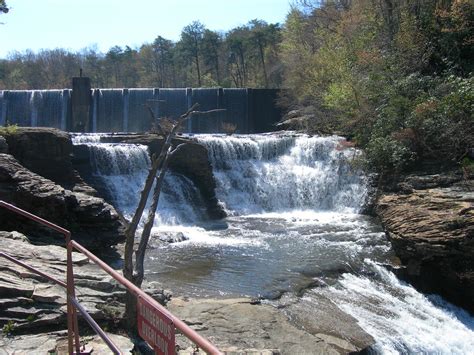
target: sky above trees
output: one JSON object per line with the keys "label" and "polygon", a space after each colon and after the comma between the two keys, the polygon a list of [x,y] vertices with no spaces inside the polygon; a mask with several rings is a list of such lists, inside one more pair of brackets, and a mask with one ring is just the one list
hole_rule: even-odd
{"label": "sky above trees", "polygon": [[8,0],[10,12],[1,18],[0,37],[0,58],[6,58],[9,53],[16,51],[62,48],[73,50],[77,50],[92,46],[103,52],[116,45],[123,46],[138,47],[147,42],[152,42],[158,35],[174,41],[179,39],[183,27],[197,20],[204,24],[210,29],[216,31],[226,31],[244,24],[256,18],[272,23],[282,23],[290,9],[290,0],[242,0],[236,1],[218,0],[137,0],[133,2],[122,0],[44,0],[40,1],[22,0]]}

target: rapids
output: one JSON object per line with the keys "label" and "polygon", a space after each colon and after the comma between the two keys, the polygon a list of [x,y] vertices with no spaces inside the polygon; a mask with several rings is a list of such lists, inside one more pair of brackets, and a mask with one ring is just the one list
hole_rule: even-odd
{"label": "rapids", "polygon": [[[390,265],[394,254],[378,222],[360,213],[368,195],[367,178],[356,167],[358,151],[340,146],[341,137],[313,137],[288,133],[234,136],[212,135],[195,135],[195,139],[207,147],[217,184],[217,196],[229,215],[225,220],[214,222],[207,219],[197,190],[188,179],[173,173],[167,175],[155,222],[153,233],[183,233],[187,240],[171,244],[153,243],[147,254],[146,271],[148,280],[155,280],[182,295],[202,297],[223,297],[242,296],[261,297],[268,303],[277,305],[282,294],[307,305],[304,312],[311,316],[319,297],[325,297],[358,320],[360,326],[377,341],[372,350],[376,353],[444,353],[467,354],[474,350],[474,318],[435,295],[424,295],[400,280],[383,265]],[[99,143],[96,135],[74,137],[75,144],[89,144],[92,154],[95,174],[103,180],[114,200],[115,205],[127,218],[131,217],[150,163],[146,147],[138,145],[108,144]]]}

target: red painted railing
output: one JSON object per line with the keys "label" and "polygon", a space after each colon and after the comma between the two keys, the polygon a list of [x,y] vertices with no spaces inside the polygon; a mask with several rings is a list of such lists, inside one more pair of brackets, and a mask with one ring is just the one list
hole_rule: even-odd
{"label": "red painted railing", "polygon": [[[67,264],[66,283],[48,275],[33,267],[12,257],[6,253],[0,251],[0,256],[5,258],[31,271],[44,277],[48,280],[58,284],[66,288],[67,292],[67,312],[68,334],[68,350],[69,354],[86,354],[85,349],[80,348],[79,331],[77,317],[77,311],[79,311],[87,322],[104,341],[114,354],[121,354],[120,350],[81,305],[75,295],[74,275],[72,259],[72,254],[73,248],[86,256],[126,288],[139,299],[145,300],[152,310],[158,314],[171,320],[175,328],[208,354],[222,354],[215,346],[192,329],[180,319],[171,314],[170,312],[150,296],[110,267],[104,262],[80,244],[71,239],[71,232],[44,219],[21,209],[15,206],[0,200],[0,206],[5,208],[48,227],[64,235],[66,240],[67,252]],[[156,353],[161,353],[160,350],[155,347]]]}

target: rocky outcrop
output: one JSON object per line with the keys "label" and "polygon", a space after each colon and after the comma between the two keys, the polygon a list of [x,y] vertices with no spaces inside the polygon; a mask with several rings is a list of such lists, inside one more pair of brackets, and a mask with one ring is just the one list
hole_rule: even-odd
{"label": "rocky outcrop", "polygon": [[[58,331],[41,334],[0,337],[0,355],[12,354],[19,355],[44,354],[67,354],[68,350],[68,344],[67,331]],[[98,335],[92,336],[81,336],[81,345],[85,346],[86,350],[93,350],[93,355],[108,355],[112,352]],[[129,354],[133,352],[134,345],[129,338],[116,334],[106,333],[113,342],[124,354]]]}
{"label": "rocky outcrop", "polygon": [[[42,332],[46,329],[63,330],[66,326],[66,290],[59,285],[47,281],[40,276],[23,268],[0,256],[0,328],[10,322],[13,334],[19,334],[38,331]],[[81,303],[96,321],[105,321],[113,325],[123,320],[125,291],[113,278],[101,270],[82,254],[74,252],[73,257],[76,291],[76,295]],[[9,255],[61,281],[66,281],[66,251],[63,247],[52,245],[42,245],[34,244],[24,235],[15,231],[11,232],[0,231],[0,249]],[[147,293],[163,304],[171,297],[169,293],[155,287],[155,283],[147,283],[143,286]]]}
{"label": "rocky outcrop", "polygon": [[[308,321],[304,326],[299,322],[293,322],[280,310],[268,304],[256,304],[249,299],[181,299],[175,298],[168,305],[170,311],[212,342],[220,349],[226,353],[247,354],[343,354],[360,352],[373,344],[374,340],[357,326],[356,320],[346,315],[343,320],[337,316],[340,312],[337,307],[333,306],[335,313],[332,318],[327,315],[323,322],[318,319],[312,319],[312,328],[306,328]],[[183,349],[189,348],[191,344],[183,336],[177,336],[177,344]],[[331,322],[325,322],[330,318]],[[330,329],[330,325],[335,328]]]}
{"label": "rocky outcrop", "polygon": [[413,175],[404,178],[398,185],[398,192],[393,191],[382,195],[377,202],[376,211],[381,220],[397,254],[406,268],[406,278],[424,292],[440,294],[448,300],[467,309],[474,314],[474,180],[463,180],[462,175],[455,173],[453,174]]}
{"label": "rocky outcrop", "polygon": [[25,167],[35,173],[53,181],[66,189],[83,192],[93,195],[96,194],[95,190],[84,184],[83,180],[73,168],[71,160],[72,154],[72,143],[67,133],[53,128],[40,127],[36,128],[26,127],[20,127],[13,133],[5,135],[6,142],[8,143],[8,153],[12,155]]}
{"label": "rocky outcrop", "polygon": [[[172,142],[175,146],[182,143],[187,143],[170,161],[169,167],[171,171],[184,175],[192,181],[199,190],[205,203],[209,217],[213,219],[219,219],[225,217],[225,213],[218,201],[215,194],[215,190],[216,184],[212,169],[208,159],[207,149],[202,145],[193,140],[182,137],[178,137]],[[115,134],[101,137],[101,142],[106,143],[123,143],[148,145],[151,156],[154,154],[159,155],[164,141],[163,137],[155,134]],[[84,145],[74,146],[74,165],[80,172],[87,182],[87,176],[90,175],[90,164],[87,147]]]}
{"label": "rocky outcrop", "polygon": [[[6,259],[0,257],[0,292],[2,296],[0,300],[0,327],[11,322],[14,333],[28,332],[37,329],[63,329],[66,325],[66,291],[59,285],[45,282],[41,277],[17,265]],[[89,262],[88,258],[81,254],[73,253],[73,260],[78,298],[95,320],[111,319],[111,314],[115,313],[116,321],[120,320],[123,308],[119,302],[124,299],[124,290],[105,273],[98,272],[98,268]],[[7,252],[9,255],[34,267],[61,281],[66,281],[66,251],[63,247],[51,245],[32,245],[26,236],[17,232],[2,232],[0,234],[0,250]]]}
{"label": "rocky outcrop", "polygon": [[[11,154],[0,154],[0,199],[19,207],[70,230],[74,238],[92,250],[99,250],[105,246],[119,242],[123,239],[125,224],[113,207],[99,198],[90,196],[83,193],[67,190],[52,181],[32,172],[21,165]],[[37,236],[48,236],[53,235],[62,242],[62,236],[40,227],[35,223],[4,209],[0,209],[0,216],[3,230],[17,230],[30,233]]]}

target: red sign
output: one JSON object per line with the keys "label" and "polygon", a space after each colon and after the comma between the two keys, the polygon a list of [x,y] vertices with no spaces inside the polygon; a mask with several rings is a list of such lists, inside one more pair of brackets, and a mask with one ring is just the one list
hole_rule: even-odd
{"label": "red sign", "polygon": [[156,354],[175,355],[175,328],[172,319],[155,307],[142,297],[138,296],[137,311],[138,333],[150,346],[154,348]]}

